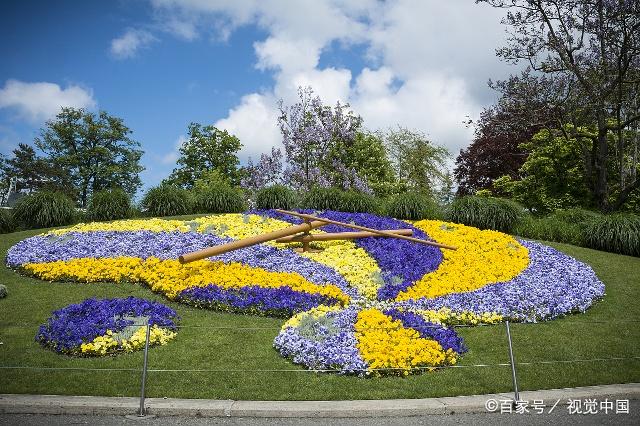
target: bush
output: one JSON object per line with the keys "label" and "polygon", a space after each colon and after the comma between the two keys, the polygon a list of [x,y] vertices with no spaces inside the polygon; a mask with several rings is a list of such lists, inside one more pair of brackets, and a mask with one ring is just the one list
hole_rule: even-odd
{"label": "bush", "polygon": [[354,191],[341,192],[340,206],[339,211],[358,213],[379,213],[380,210],[378,201],[371,195]]}
{"label": "bush", "polygon": [[619,214],[606,215],[592,221],[586,226],[584,238],[587,246],[595,249],[634,256],[640,256],[640,216],[634,214],[618,213]]}
{"label": "bush", "polygon": [[600,218],[602,215],[598,213],[588,210],[577,208],[573,208],[571,209],[561,210],[557,210],[550,214],[549,217],[557,219],[566,223],[575,224],[585,225],[593,220]]}
{"label": "bush", "polygon": [[491,229],[508,233],[512,230],[524,213],[523,208],[517,203],[507,199],[479,196],[465,196],[454,200],[447,209],[445,219],[449,221],[476,227],[482,229]]}
{"label": "bush", "polygon": [[7,289],[5,285],[0,284],[0,298],[3,298],[7,296],[8,294],[8,293]]}
{"label": "bush", "polygon": [[441,207],[432,199],[426,195],[415,192],[400,194],[393,197],[386,206],[386,214],[397,219],[417,220],[426,219],[442,219],[443,215]]}
{"label": "bush", "polygon": [[76,217],[76,212],[74,202],[66,195],[58,192],[40,191],[21,198],[17,202],[14,209],[13,216],[16,221],[23,224],[29,228],[42,228],[66,225],[73,223]]}
{"label": "bush", "polygon": [[160,185],[150,189],[143,198],[142,203],[143,209],[148,216],[173,216],[189,214],[192,210],[192,201],[189,192],[185,190],[172,185]]}
{"label": "bush", "polygon": [[13,214],[11,210],[2,208],[0,211],[0,234],[15,232],[17,225],[14,219]]}
{"label": "bush", "polygon": [[133,215],[130,199],[127,193],[119,188],[109,190],[103,190],[95,192],[92,197],[91,201],[87,210],[87,215],[88,219],[96,221],[105,221],[129,218]]}
{"label": "bush", "polygon": [[303,208],[317,210],[340,210],[342,207],[342,191],[334,188],[326,188],[314,187],[304,195],[301,203]]}
{"label": "bush", "polygon": [[531,216],[526,216],[519,221],[513,230],[513,234],[526,238],[540,240],[552,241],[576,245],[584,245],[583,230],[579,223],[574,223],[566,222],[556,217],[551,216],[542,218],[535,218]]}
{"label": "bush", "polygon": [[295,207],[296,201],[296,195],[294,191],[282,185],[274,185],[258,190],[256,197],[256,208],[261,210],[276,209],[281,209],[290,210]]}
{"label": "bush", "polygon": [[240,189],[224,183],[218,183],[197,189],[194,194],[195,212],[200,213],[236,213],[244,211],[246,207],[242,193]]}

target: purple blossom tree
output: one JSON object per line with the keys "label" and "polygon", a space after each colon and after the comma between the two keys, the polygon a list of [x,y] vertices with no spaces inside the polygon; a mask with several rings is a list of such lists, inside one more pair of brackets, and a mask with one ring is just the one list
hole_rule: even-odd
{"label": "purple blossom tree", "polygon": [[[287,163],[286,175],[291,186],[308,189],[315,185],[324,186],[336,186],[348,189],[364,186],[368,190],[362,179],[335,179],[342,176],[346,168],[340,160],[341,152],[354,141],[357,130],[362,126],[362,118],[349,109],[349,104],[336,103],[335,107],[326,106],[310,87],[299,87],[298,92],[300,101],[291,106],[284,106],[283,101],[279,102],[280,115],[278,119],[278,124],[282,134]],[[348,170],[348,176],[357,175],[354,170]]]}
{"label": "purple blossom tree", "polygon": [[272,147],[271,154],[262,154],[258,163],[256,164],[249,158],[245,171],[244,176],[241,181],[241,186],[246,189],[251,190],[257,190],[272,185],[281,183],[283,179],[283,155],[281,150],[276,147]]}

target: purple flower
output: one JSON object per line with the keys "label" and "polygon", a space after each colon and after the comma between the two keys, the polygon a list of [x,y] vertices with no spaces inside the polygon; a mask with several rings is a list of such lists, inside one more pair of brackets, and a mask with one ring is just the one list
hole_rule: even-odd
{"label": "purple flower", "polygon": [[96,337],[105,335],[107,330],[117,332],[134,323],[122,317],[147,317],[150,325],[156,325],[163,328],[176,329],[175,321],[179,319],[177,313],[170,308],[160,303],[132,297],[124,299],[88,299],[78,304],[72,304],[59,310],[54,311],[46,323],[40,326],[35,339],[42,345],[60,353],[68,353],[77,350],[81,344],[93,341]]}
{"label": "purple flower", "polygon": [[194,306],[226,311],[261,314],[278,317],[289,317],[296,313],[302,312],[323,304],[330,306],[339,303],[337,299],[317,294],[312,294],[296,291],[287,286],[275,288],[267,288],[255,286],[247,286],[235,289],[227,289],[214,285],[209,285],[204,287],[194,287],[183,290],[178,296],[177,300]]}

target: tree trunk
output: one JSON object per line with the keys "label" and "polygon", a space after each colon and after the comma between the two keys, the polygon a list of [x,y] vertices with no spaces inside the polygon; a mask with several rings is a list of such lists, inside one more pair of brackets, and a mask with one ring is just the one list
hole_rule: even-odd
{"label": "tree trunk", "polygon": [[609,209],[607,179],[607,161],[608,153],[607,136],[606,119],[603,111],[602,110],[598,112],[597,122],[598,126],[597,149],[595,155],[594,167],[595,177],[594,195],[599,209],[603,212],[607,212]]}

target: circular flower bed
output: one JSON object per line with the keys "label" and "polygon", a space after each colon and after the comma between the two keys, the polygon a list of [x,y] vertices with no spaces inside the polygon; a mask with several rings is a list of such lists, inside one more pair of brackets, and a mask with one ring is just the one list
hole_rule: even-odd
{"label": "circular flower bed", "polygon": [[[589,266],[542,244],[519,240],[505,234],[446,222],[425,220],[412,223],[365,213],[317,212],[321,217],[378,229],[411,228],[414,236],[456,246],[458,250],[444,250],[399,239],[374,237],[345,241],[312,242],[321,251],[300,253],[291,249],[298,244],[265,243],[184,265],[177,262],[178,255],[300,223],[299,219],[270,211],[257,211],[248,213],[211,216],[188,221],[152,219],[82,224],[25,239],[8,250],[7,265],[44,280],[87,282],[101,281],[142,283],[170,299],[202,308],[289,318],[273,345],[286,357],[309,368],[359,374],[406,374],[453,364],[467,350],[451,325],[493,323],[505,320],[534,322],[583,311],[604,294],[604,287]],[[311,233],[349,231],[344,226],[326,225]],[[106,335],[106,328],[94,337]]]}
{"label": "circular flower bed", "polygon": [[88,299],[78,304],[73,304],[53,312],[51,317],[39,328],[36,339],[41,345],[60,353],[72,355],[100,356],[122,352],[132,352],[144,347],[146,338],[146,322],[151,326],[149,345],[164,345],[175,337],[176,321],[178,317],[175,311],[159,303],[131,297],[125,299]]}

